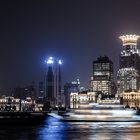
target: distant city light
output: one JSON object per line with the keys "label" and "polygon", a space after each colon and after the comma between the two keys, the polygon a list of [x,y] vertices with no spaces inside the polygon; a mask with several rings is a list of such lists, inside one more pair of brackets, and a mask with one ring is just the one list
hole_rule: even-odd
{"label": "distant city light", "polygon": [[58,64],[62,64],[62,61],[60,60],[59,59]]}
{"label": "distant city light", "polygon": [[49,57],[50,60],[54,59],[52,58],[54,57]]}
{"label": "distant city light", "polygon": [[47,62],[47,64],[53,64],[54,62],[54,61],[49,59]]}
{"label": "distant city light", "polygon": [[53,57],[48,57],[45,61],[45,63],[49,64],[53,64],[56,63],[60,65],[62,64],[62,60],[58,59],[56,59]]}
{"label": "distant city light", "polygon": [[54,62],[53,57],[49,57],[46,61],[45,59],[45,63],[49,64],[53,64]]}

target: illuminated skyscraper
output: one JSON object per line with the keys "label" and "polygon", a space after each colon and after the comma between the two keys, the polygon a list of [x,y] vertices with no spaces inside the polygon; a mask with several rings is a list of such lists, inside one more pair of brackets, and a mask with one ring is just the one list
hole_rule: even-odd
{"label": "illuminated skyscraper", "polygon": [[101,57],[97,58],[97,60],[93,62],[93,76],[91,80],[91,89],[92,91],[102,95],[102,97],[106,97],[105,98],[110,96],[116,93],[113,92],[114,81],[113,83],[113,63],[106,55],[105,57]]}
{"label": "illuminated skyscraper", "polygon": [[139,37],[138,35],[124,35],[119,37],[122,40],[123,44],[123,48],[120,55],[120,66],[117,77],[118,78],[117,82],[118,88],[118,94],[120,94],[124,92],[137,91],[138,91],[139,87],[139,83],[140,67],[140,52],[137,46],[137,41]]}
{"label": "illuminated skyscraper", "polygon": [[61,67],[62,61],[58,59],[52,58],[54,57],[48,57],[50,58],[45,61],[47,64],[47,71],[45,81],[46,81],[45,90],[45,95],[47,99],[50,103],[51,106],[53,107],[60,106],[61,104],[61,97],[62,99],[61,94]]}

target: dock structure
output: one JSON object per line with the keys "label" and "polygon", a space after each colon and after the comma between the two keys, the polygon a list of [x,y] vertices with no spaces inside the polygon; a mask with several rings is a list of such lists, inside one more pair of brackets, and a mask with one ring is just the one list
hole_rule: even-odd
{"label": "dock structure", "polygon": [[16,124],[14,125],[19,124],[30,124],[28,125],[33,124],[37,124],[41,123],[46,119],[48,112],[44,111],[45,112],[25,112],[21,111],[17,112],[19,111],[15,112],[3,111],[4,112],[0,112],[0,125],[2,124],[6,125],[6,124],[10,125],[8,124]]}

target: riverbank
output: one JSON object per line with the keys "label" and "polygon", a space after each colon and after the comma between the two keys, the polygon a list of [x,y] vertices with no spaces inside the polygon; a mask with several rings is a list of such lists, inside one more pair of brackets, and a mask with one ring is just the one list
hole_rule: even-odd
{"label": "riverbank", "polygon": [[17,112],[9,112],[3,111],[5,112],[0,112],[0,125],[13,124],[24,124],[22,125],[27,124],[36,124],[43,123],[43,122],[47,116],[47,112],[21,112],[23,111]]}

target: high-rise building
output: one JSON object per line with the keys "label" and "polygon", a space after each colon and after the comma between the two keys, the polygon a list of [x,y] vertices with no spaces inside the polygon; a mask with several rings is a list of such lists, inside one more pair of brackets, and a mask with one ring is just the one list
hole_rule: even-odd
{"label": "high-rise building", "polygon": [[102,57],[98,57],[96,61],[93,61],[93,76],[91,80],[91,91],[96,92],[98,96],[99,93],[100,95],[101,93],[102,97],[107,98],[112,97],[115,93],[113,91],[114,84],[113,79],[113,62],[106,56]]}
{"label": "high-rise building", "polygon": [[44,97],[44,82],[42,81],[40,81],[38,87],[38,97]]}
{"label": "high-rise building", "polygon": [[123,48],[120,55],[120,67],[117,76],[117,82],[118,90],[118,94],[120,94],[124,92],[138,91],[139,87],[139,83],[140,67],[140,52],[137,45],[137,41],[139,37],[138,35],[124,35],[119,37],[122,40],[123,44]]}
{"label": "high-rise building", "polygon": [[64,85],[64,89],[65,101],[65,105],[66,107],[70,107],[70,93],[73,92],[79,92],[80,84],[80,82],[78,78],[77,80],[69,83],[67,83]]}
{"label": "high-rise building", "polygon": [[45,78],[46,76],[45,81],[45,96],[52,107],[54,107],[61,106],[62,102],[61,104],[61,67],[62,61],[58,59],[52,58],[54,57],[50,57],[45,61],[47,65],[47,72]]}

